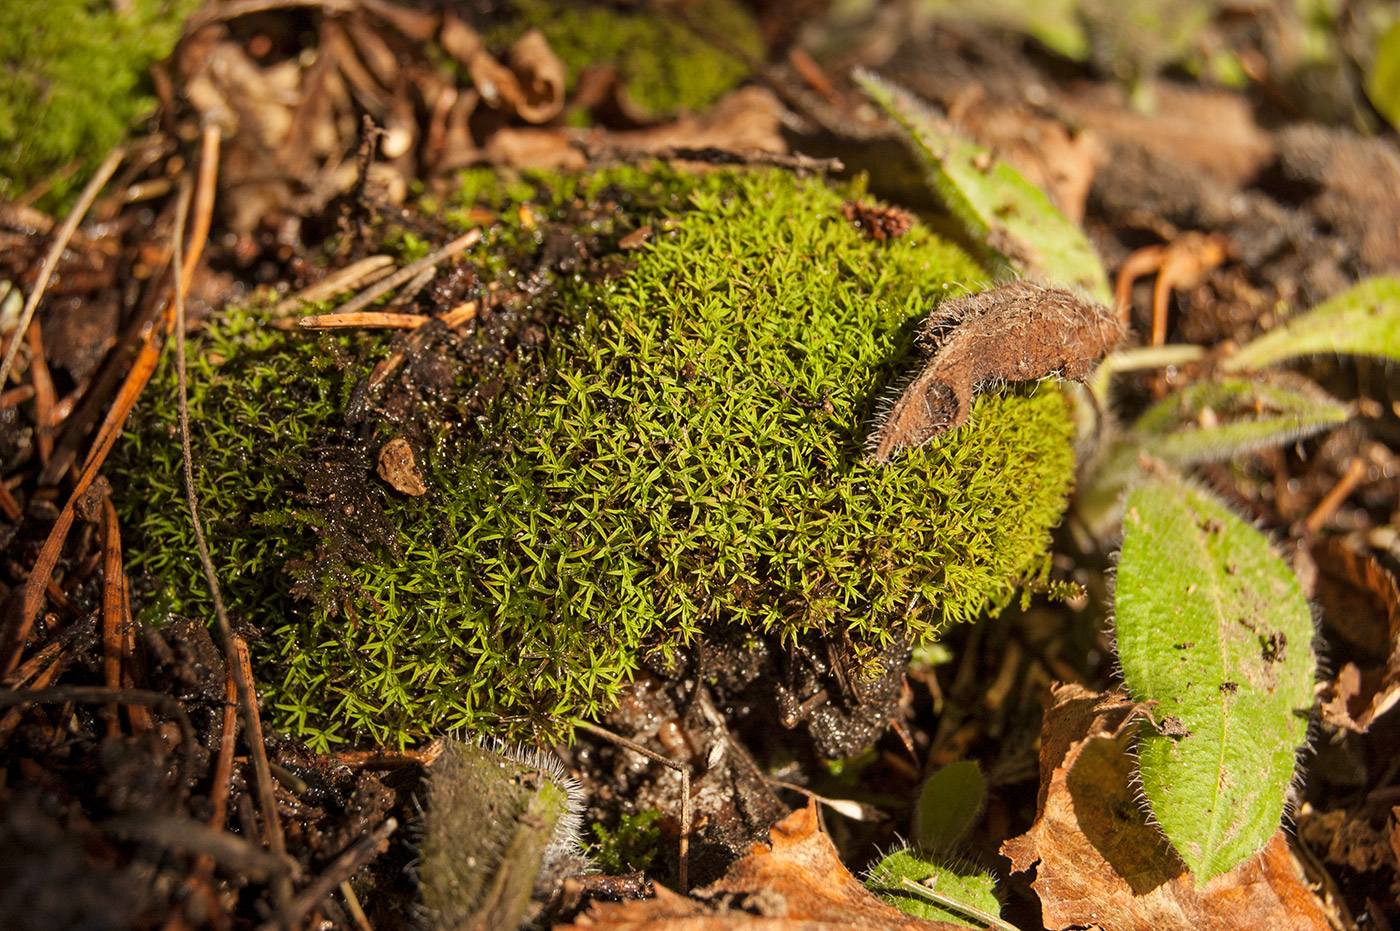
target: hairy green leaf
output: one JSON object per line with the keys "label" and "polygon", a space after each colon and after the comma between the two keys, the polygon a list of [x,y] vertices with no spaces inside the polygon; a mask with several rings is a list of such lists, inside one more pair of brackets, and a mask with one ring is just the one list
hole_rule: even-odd
{"label": "hairy green leaf", "polygon": [[1196,382],[1149,408],[1134,424],[1133,433],[1142,449],[1153,457],[1180,466],[1223,460],[1235,454],[1294,441],[1345,422],[1349,415],[1349,408],[1309,382],[1298,378],[1276,378],[1269,380],[1234,378]]}
{"label": "hairy green leaf", "polygon": [[910,93],[867,72],[857,72],[857,82],[884,109],[904,128],[907,142],[928,173],[929,182],[951,212],[1008,267],[1028,276],[1078,288],[1106,305],[1112,300],[1104,268],[1085,234],[1058,211],[1046,195],[1005,162],[995,160],[989,151],[964,137]]}
{"label": "hairy green leaf", "polygon": [[1185,479],[1162,472],[1128,494],[1116,590],[1115,627],[1124,680],[1134,700],[1154,703],[1158,728],[1144,728],[1138,744],[1141,786],[1154,818],[1201,884],[1237,865],[1263,847],[1282,819],[1299,749],[1306,737],[1313,682],[1312,623],[1308,605],[1289,567],[1273,552],[1267,539],[1213,497]]}
{"label": "hairy green leaf", "polygon": [[1400,362],[1400,277],[1376,277],[1367,280],[1302,314],[1244,346],[1238,352],[1220,364],[1228,372],[1256,370],[1295,358],[1327,354],[1372,356]]}
{"label": "hairy green leaf", "polygon": [[944,766],[925,781],[916,804],[914,822],[914,840],[922,849],[940,851],[949,849],[961,838],[978,814],[984,799],[985,785],[983,776],[977,762],[970,760],[962,760]]}
{"label": "hairy green leaf", "polygon": [[1307,380],[1278,373],[1267,378],[1232,377],[1193,383],[1150,407],[1087,471],[1081,482],[1077,505],[1081,520],[1096,534],[1107,535],[1118,523],[1120,499],[1124,488],[1141,476],[1139,461],[1144,455],[1180,468],[1227,459],[1237,454],[1296,441],[1346,422],[1351,410]]}
{"label": "hairy green leaf", "polygon": [[[988,872],[968,862],[929,856],[914,847],[893,851],[878,862],[870,871],[865,881],[866,888],[889,904],[908,914],[929,920],[947,922],[981,929],[998,921],[1000,906],[995,887],[995,878]],[[911,889],[905,881],[920,885],[920,890]]]}
{"label": "hairy green leaf", "polygon": [[516,928],[526,919],[535,883],[543,870],[547,874],[579,868],[582,863],[578,840],[582,796],[577,785],[552,756],[502,747],[492,748],[451,740],[429,770],[428,794],[419,854],[420,887],[432,928]]}

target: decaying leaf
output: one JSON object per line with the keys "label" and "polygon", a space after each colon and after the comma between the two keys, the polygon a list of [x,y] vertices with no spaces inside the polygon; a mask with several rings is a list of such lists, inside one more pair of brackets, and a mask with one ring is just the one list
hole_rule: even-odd
{"label": "decaying leaf", "polygon": [[417,465],[413,450],[407,441],[402,438],[395,438],[384,445],[380,451],[377,468],[379,476],[397,491],[412,496],[420,496],[426,493],[427,489]]}
{"label": "decaying leaf", "polygon": [[750,853],[733,864],[721,880],[684,897],[657,886],[655,899],[596,904],[575,923],[559,930],[629,928],[633,931],[720,931],[724,929],[776,931],[816,931],[841,928],[869,931],[959,931],[960,925],[911,917],[882,902],[862,885],[841,862],[831,841],[819,830],[815,802],[780,821],[770,832],[771,845],[755,844]]}
{"label": "decaying leaf", "polygon": [[1355,552],[1333,537],[1316,542],[1309,551],[1318,569],[1317,595],[1324,624],[1331,635],[1349,643],[1357,657],[1346,661],[1324,687],[1322,717],[1325,724],[1359,733],[1366,733],[1375,719],[1400,703],[1400,590],[1393,575],[1368,553]]}
{"label": "decaying leaf", "polygon": [[989,383],[1029,381],[1051,375],[1078,380],[1124,336],[1119,318],[1095,300],[1072,292],[1019,280],[980,293],[943,302],[929,316],[921,327],[920,346],[931,358],[891,402],[870,439],[870,457],[877,462],[887,462],[901,450],[915,448],[967,421],[975,391]]}
{"label": "decaying leaf", "polygon": [[1132,782],[1134,762],[1130,753],[1134,715],[1145,710],[1121,694],[1102,695],[1072,684],[1059,687],[1042,727],[1041,780],[1037,819],[1030,831],[1005,843],[1000,850],[1017,872],[1037,870],[1032,886],[1040,898],[1046,928],[1090,927],[1113,931],[1245,931],[1281,928],[1322,931],[1331,925],[1291,858],[1284,830],[1276,833],[1263,851],[1200,888],[1147,817]]}

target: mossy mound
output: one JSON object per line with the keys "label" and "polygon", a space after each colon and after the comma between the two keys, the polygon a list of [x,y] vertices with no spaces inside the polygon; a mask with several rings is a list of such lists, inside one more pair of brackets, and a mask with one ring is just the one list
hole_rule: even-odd
{"label": "mossy mound", "polygon": [[[430,494],[407,500],[382,489],[368,456],[346,466],[381,499],[383,522],[348,489],[337,505],[349,509],[364,552],[319,572],[319,599],[292,601],[293,568],[347,528],[303,506],[326,490],[305,478],[304,449],[326,436],[364,369],[340,363],[345,342],[283,336],[238,313],[193,344],[194,421],[213,546],[234,607],[264,631],[260,671],[280,720],[322,746],[360,735],[391,743],[446,729],[555,732],[570,718],[604,711],[646,654],[663,658],[711,625],[736,625],[789,639],[844,629],[867,648],[904,633],[927,635],[1008,599],[1018,579],[1037,569],[1072,476],[1071,426],[1060,391],[1045,384],[981,397],[969,425],[886,466],[866,461],[864,441],[878,400],[909,368],[913,325],[935,300],[982,275],[964,253],[918,226],[900,239],[872,243],[841,215],[843,194],[818,181],[768,172],[665,177],[651,185],[690,192],[650,217],[638,203],[605,234],[617,238],[644,221],[657,230],[614,276],[557,275],[555,298],[574,325],[557,336],[535,370],[494,401],[482,434],[453,453],[424,451]],[[116,466],[144,568],[165,582],[164,604],[179,611],[206,610],[177,486],[178,449],[171,412],[154,414]],[[366,439],[375,450],[397,429],[381,422]]]}
{"label": "mossy mound", "polygon": [[[700,111],[749,76],[748,65],[692,31],[669,9],[642,3],[631,8],[605,3],[581,3],[568,0],[515,0],[509,5],[510,23],[488,34],[494,44],[508,45],[530,28],[539,28],[567,68],[570,92],[582,68],[614,66],[633,101],[649,113],[663,117],[680,110]],[[699,0],[685,4],[687,14],[755,60],[762,57],[763,49],[758,25],[738,0]]]}

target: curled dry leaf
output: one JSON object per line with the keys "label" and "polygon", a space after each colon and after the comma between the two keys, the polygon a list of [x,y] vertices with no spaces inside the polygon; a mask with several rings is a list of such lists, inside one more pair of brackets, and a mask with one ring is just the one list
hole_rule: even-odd
{"label": "curled dry leaf", "polygon": [[516,78],[520,96],[515,102],[516,113],[526,122],[541,123],[552,119],[562,111],[565,98],[566,68],[563,62],[552,50],[543,34],[537,29],[531,29],[520,38],[510,52],[509,65]]}
{"label": "curled dry leaf", "polygon": [[1347,642],[1357,658],[1344,662],[1334,678],[1324,686],[1322,712],[1324,724],[1359,733],[1368,732],[1374,720],[1400,702],[1400,591],[1394,577],[1368,553],[1358,553],[1333,537],[1315,542],[1309,552],[1318,569],[1317,596],[1322,608],[1322,618],[1329,635]]}
{"label": "curled dry leaf", "polygon": [[565,95],[565,66],[550,48],[542,33],[532,29],[520,38],[510,53],[507,66],[491,55],[465,25],[458,23],[453,28],[453,54],[467,69],[477,90],[488,105],[518,116],[527,123],[537,124],[549,121],[562,111]]}
{"label": "curled dry leaf", "polygon": [[1059,687],[1042,727],[1041,780],[1037,820],[1029,832],[1004,843],[1001,850],[1017,873],[1036,868],[1032,888],[1039,894],[1046,928],[1091,927],[1111,931],[1240,931],[1281,928],[1325,930],[1331,925],[1293,860],[1281,829],[1260,853],[1196,890],[1193,878],[1147,818],[1133,784],[1132,716],[1141,710],[1124,696],[1095,693],[1074,684]]}
{"label": "curled dry leaf", "polygon": [[741,87],[723,96],[702,113],[682,115],[673,121],[644,129],[609,134],[597,140],[598,148],[615,147],[621,151],[647,152],[668,149],[718,149],[735,152],[787,153],[787,145],[783,137],[783,106],[769,90],[757,86]]}
{"label": "curled dry leaf", "polygon": [[870,439],[870,458],[885,463],[901,450],[915,448],[968,421],[974,393],[985,384],[1034,380],[1051,374],[1078,380],[1123,337],[1123,327],[1117,316],[1093,299],[1062,289],[1045,287],[1026,281],[1015,281],[990,290],[939,304],[920,328],[920,346],[931,358],[891,402]]}
{"label": "curled dry leaf", "polygon": [[657,886],[655,899],[595,904],[577,923],[559,930],[626,928],[636,931],[757,931],[818,931],[837,928],[877,931],[951,931],[965,926],[916,918],[887,905],[872,894],[843,866],[830,840],[818,828],[815,802],[780,821],[770,832],[771,845],[755,844],[749,854],[734,863],[721,880],[684,897]]}

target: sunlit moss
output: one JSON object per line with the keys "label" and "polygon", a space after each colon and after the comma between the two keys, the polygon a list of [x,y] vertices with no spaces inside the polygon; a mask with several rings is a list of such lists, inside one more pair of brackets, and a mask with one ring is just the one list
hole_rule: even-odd
{"label": "sunlit moss", "polygon": [[[634,6],[554,0],[512,0],[508,26],[496,31],[491,38],[500,43],[511,41],[528,28],[539,28],[567,67],[571,90],[582,68],[610,66],[616,68],[632,100],[652,114],[665,115],[684,109],[698,112],[749,76],[747,64],[690,30],[671,9],[641,4]],[[746,55],[758,58],[763,54],[757,23],[737,0],[702,0],[685,5],[689,17]]]}
{"label": "sunlit moss", "polygon": [[[11,198],[41,181],[52,180],[54,193],[59,196],[84,178],[109,149],[120,142],[129,122],[154,107],[155,101],[146,68],[172,51],[185,16],[199,6],[197,0],[132,0],[129,11],[118,13],[111,5],[83,0],[46,0],[40,3],[16,2],[0,3],[0,158],[0,197]],[[71,175],[49,178],[76,161],[78,169]]]}
{"label": "sunlit moss", "polygon": [[[336,416],[365,369],[336,359],[349,352],[347,340],[308,341],[262,328],[249,312],[236,313],[196,342],[193,406],[213,545],[234,606],[263,632],[259,670],[280,721],[322,745],[357,737],[394,742],[449,728],[554,733],[571,718],[604,711],[646,655],[667,656],[713,625],[739,625],[790,639],[845,628],[857,644],[874,645],[898,633],[929,634],[1008,599],[1018,579],[1038,569],[1049,530],[1061,513],[1072,467],[1070,427],[1060,392],[1048,384],[981,398],[968,427],[884,467],[864,460],[864,439],[877,401],[908,367],[913,322],[947,292],[984,274],[961,252],[920,227],[898,239],[873,244],[841,216],[842,192],[777,171],[692,177],[629,170],[608,176],[535,184],[539,216],[551,216],[576,197],[620,205],[591,231],[610,241],[649,221],[656,232],[613,276],[557,276],[550,297],[571,324],[494,405],[481,434],[451,453],[429,450],[423,462],[431,493],[403,500],[368,480],[387,520],[380,540],[366,517],[363,552],[321,561],[312,600],[293,601],[288,592],[336,529],[306,505],[305,449],[351,433],[368,450],[393,435],[388,424],[345,426]],[[178,451],[170,411],[155,411],[117,465],[141,566],[161,581],[162,605],[173,611],[208,611],[176,493]],[[497,236],[530,244],[531,231],[503,225]],[[366,454],[349,466],[368,476],[373,467]]]}

